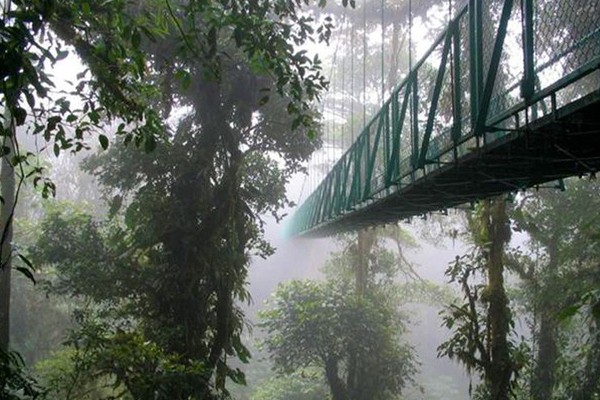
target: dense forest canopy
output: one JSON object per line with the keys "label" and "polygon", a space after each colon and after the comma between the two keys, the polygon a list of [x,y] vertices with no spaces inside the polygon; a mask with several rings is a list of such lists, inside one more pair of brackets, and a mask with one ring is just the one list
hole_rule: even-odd
{"label": "dense forest canopy", "polygon": [[[29,257],[37,264],[52,265],[58,275],[51,289],[87,300],[89,306],[77,319],[79,327],[72,346],[90,357],[85,361],[90,372],[115,375],[116,383],[136,398],[146,398],[157,391],[164,398],[211,398],[225,391],[225,378],[243,382],[243,374],[228,367],[228,355],[247,360],[247,352],[239,337],[244,320],[236,302],[249,299],[244,287],[249,254],[268,255],[272,250],[261,238],[261,214],[276,213],[286,202],[284,184],[318,144],[316,117],[311,104],[326,86],[318,57],[310,58],[295,48],[308,40],[327,41],[331,26],[327,18],[319,22],[300,10],[304,2],[238,2],[112,1],[106,2],[4,1],[2,58],[3,82],[5,157],[12,156],[12,165],[6,164],[2,173],[13,175],[3,180],[2,190],[19,185],[2,196],[8,200],[17,198],[23,182],[42,185],[46,196],[54,190],[54,183],[46,179],[40,166],[30,174],[25,169],[35,167],[35,154],[20,155],[19,144],[22,129],[29,129],[54,147],[54,152],[84,149],[88,134],[96,134],[102,148],[107,149],[111,135],[115,144],[106,153],[87,161],[85,167],[99,178],[104,196],[111,201],[110,217],[101,223],[84,214],[79,218],[60,212],[49,215]],[[83,107],[77,108],[67,96],[56,99],[48,68],[70,53],[77,55],[88,69],[77,77],[72,94]],[[119,353],[125,343],[145,355],[147,361]],[[12,202],[6,201],[3,213],[6,228],[12,224]],[[10,263],[10,238],[3,237],[3,259]],[[167,122],[175,110],[185,110],[173,125]],[[4,311],[3,332],[8,332],[8,313]],[[104,363],[108,354],[115,359],[115,366]],[[107,133],[112,122],[119,125],[116,132]],[[143,147],[148,154],[142,154],[128,143]],[[22,253],[19,257],[30,267],[32,262]],[[8,336],[3,337],[3,350],[7,350]],[[20,267],[29,276],[31,269]],[[54,107],[44,107],[47,99]]]}
{"label": "dense forest canopy", "polygon": [[[596,399],[600,394],[600,221],[596,215],[600,186],[592,179],[569,179],[554,188],[541,188],[480,201],[454,213],[339,236],[335,241],[305,245],[280,264],[275,275],[290,277],[289,270],[311,263],[310,279],[281,282],[254,321],[243,315],[252,298],[249,268],[276,253],[267,235],[293,204],[287,191],[298,184],[310,158],[321,168],[311,179],[316,183],[331,161],[323,152],[343,153],[368,119],[451,18],[467,1],[422,0],[388,1],[221,0],[217,1],[144,0],[3,0],[0,27],[0,101],[2,112],[0,323],[0,399],[277,399],[390,400],[396,399],[495,400]],[[455,360],[437,369],[424,353]],[[81,73],[66,77],[65,61],[81,64]],[[430,310],[428,326],[442,327],[433,333],[417,324]],[[321,245],[331,254],[314,262],[313,250]],[[441,114],[449,113],[450,95],[442,92]],[[555,38],[579,28],[570,19]],[[500,2],[491,2],[486,16],[500,14]],[[499,81],[509,77],[509,64],[500,64]],[[424,251],[430,252],[420,266],[413,260]],[[425,63],[422,71],[432,76],[436,66]],[[437,255],[445,245],[450,263]],[[426,352],[415,343],[427,336]],[[458,367],[466,370],[471,380],[464,382]],[[437,267],[437,282],[427,279]]]}

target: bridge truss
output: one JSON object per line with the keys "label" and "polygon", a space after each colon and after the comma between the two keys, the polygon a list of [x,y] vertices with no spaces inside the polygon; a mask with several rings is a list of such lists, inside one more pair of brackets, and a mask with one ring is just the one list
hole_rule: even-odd
{"label": "bridge truss", "polygon": [[600,1],[506,0],[471,0],[458,13],[424,56],[412,69],[316,189],[297,210],[290,224],[291,234],[325,235],[394,221],[509,192],[514,192],[572,175],[595,174],[600,167]]}

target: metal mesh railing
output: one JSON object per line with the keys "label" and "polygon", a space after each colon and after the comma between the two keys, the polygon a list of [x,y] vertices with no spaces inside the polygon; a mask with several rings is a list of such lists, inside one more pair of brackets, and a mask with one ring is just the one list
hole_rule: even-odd
{"label": "metal mesh railing", "polygon": [[[505,136],[515,121],[520,121],[523,112],[530,118],[536,118],[600,87],[600,73],[590,73],[600,62],[600,0],[532,0],[533,11],[529,20],[524,5],[527,1],[483,0],[476,2],[462,1],[481,8],[477,14],[466,6],[456,12],[455,18],[414,67],[375,116],[317,189],[297,211],[293,231],[303,232],[330,222],[342,214],[350,212],[405,186],[413,184],[428,173],[466,154],[482,138],[485,145]],[[534,91],[523,98],[522,85],[529,74],[533,81]],[[528,36],[526,26],[533,26],[534,37]],[[529,70],[525,63],[529,56],[534,60]],[[331,203],[330,207],[323,207],[322,203]],[[552,96],[552,105],[546,100]]]}

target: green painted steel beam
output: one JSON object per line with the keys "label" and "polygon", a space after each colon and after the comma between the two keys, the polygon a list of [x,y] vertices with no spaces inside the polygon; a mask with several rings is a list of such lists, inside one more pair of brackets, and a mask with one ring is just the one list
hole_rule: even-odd
{"label": "green painted steel beam", "polygon": [[452,34],[451,30],[448,30],[444,45],[435,85],[428,116],[427,123],[420,151],[418,166],[420,168],[424,168],[427,160],[426,159],[427,153],[429,149],[429,145],[439,100],[442,89],[442,85],[446,70],[446,65],[452,41]]}
{"label": "green painted steel beam", "polygon": [[486,123],[492,95],[499,67],[501,55],[503,48],[507,32],[508,24],[512,12],[514,0],[505,0],[501,16],[498,30],[488,71],[486,78],[485,84],[480,102],[480,106],[477,114],[476,123],[474,131],[477,136],[481,136],[485,134]]}
{"label": "green painted steel beam", "polygon": [[[459,140],[462,132],[462,85],[461,81],[462,77],[461,72],[462,71],[461,64],[461,38],[458,20],[455,20],[449,27],[454,30],[453,37],[453,85],[452,89],[453,99],[453,119],[452,138],[455,145],[454,151],[456,150],[456,142]],[[457,159],[457,153],[455,151],[454,158]]]}

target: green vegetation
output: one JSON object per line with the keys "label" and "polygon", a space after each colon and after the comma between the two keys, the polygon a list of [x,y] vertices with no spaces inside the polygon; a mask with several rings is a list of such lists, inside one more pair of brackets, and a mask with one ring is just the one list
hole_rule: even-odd
{"label": "green vegetation", "polygon": [[[391,89],[407,67],[406,18],[387,19],[382,38],[393,54],[386,59],[377,45],[365,50],[366,37],[379,37],[381,2],[367,2],[370,12],[352,14],[353,1],[341,1],[324,10],[325,1],[281,0],[180,1],[176,0],[4,0],[0,24],[1,188],[0,221],[0,399],[132,400],[165,399],[337,400],[460,399],[458,375],[432,373],[432,363],[421,369],[421,359],[409,336],[430,335],[418,326],[418,307],[440,310],[445,333],[431,337],[431,350],[460,363],[473,378],[473,397],[482,400],[597,400],[600,394],[600,185],[595,181],[567,179],[564,191],[544,189],[479,202],[469,213],[423,221],[409,233],[401,224],[341,236],[329,261],[308,259],[324,263],[323,279],[296,279],[279,284],[254,325],[243,314],[250,301],[250,265],[276,251],[266,238],[269,224],[280,222],[291,203],[285,188],[322,144],[347,146],[339,135],[359,121],[359,113],[379,104],[379,94]],[[325,136],[328,110],[318,104],[329,85],[322,61],[307,50],[316,43],[327,43],[338,26],[348,40],[334,57],[347,71],[356,60],[351,80],[359,80],[359,57],[366,94],[361,102],[344,81],[340,102],[355,113]],[[423,240],[441,245],[457,242],[456,257],[446,271],[451,286],[438,285],[421,277],[424,268],[440,267],[435,255],[419,267],[411,261]],[[432,13],[429,1],[382,3],[396,16],[411,10],[420,19]],[[77,60],[84,70],[62,82],[63,63]],[[331,85],[341,87],[345,76],[332,75]],[[288,269],[306,260],[290,259]]]}
{"label": "green vegetation", "polygon": [[404,317],[399,311],[402,288],[394,283],[394,277],[402,265],[400,257],[386,248],[383,235],[371,231],[359,233],[356,243],[348,243],[346,251],[336,254],[327,267],[328,280],[324,282],[309,281],[292,281],[279,287],[269,305],[268,309],[261,314],[261,327],[265,329],[267,337],[265,344],[277,370],[285,374],[290,374],[310,368],[319,370],[330,389],[332,399],[394,399],[412,379],[416,370],[416,363],[413,349],[401,341],[405,328]]}
{"label": "green vegetation", "polygon": [[[313,103],[327,86],[317,57],[310,58],[296,48],[309,40],[328,40],[331,24],[326,20],[318,22],[300,12],[303,2],[165,2],[148,0],[133,4],[125,1],[41,2],[6,1],[3,8],[2,43],[3,77],[2,96],[5,107],[2,182],[3,209],[2,266],[2,349],[8,349],[12,222],[22,183],[38,186],[46,198],[56,189],[39,166],[36,154],[20,153],[18,127],[25,126],[52,146],[57,157],[62,150],[83,150],[87,134],[96,134],[101,148],[108,149],[110,135],[118,145],[87,162],[87,169],[97,176],[110,203],[110,220],[102,221],[80,213],[51,213],[41,225],[37,243],[31,251],[37,265],[45,265],[58,271],[51,291],[75,297],[86,305],[76,315],[77,326],[70,343],[85,360],[81,367],[93,375],[105,376],[135,398],[210,398],[227,395],[226,380],[243,383],[243,373],[228,366],[229,356],[245,361],[250,356],[239,338],[244,323],[237,302],[249,300],[244,286],[250,253],[266,257],[272,250],[262,238],[262,214],[276,214],[287,202],[283,185],[318,144]],[[87,69],[73,84],[73,95],[57,98],[47,69],[71,52],[77,54]],[[33,279],[31,261],[23,254],[18,255],[25,265],[19,270]],[[39,103],[49,100],[55,105],[49,110]],[[144,147],[146,156],[128,144]]]}

